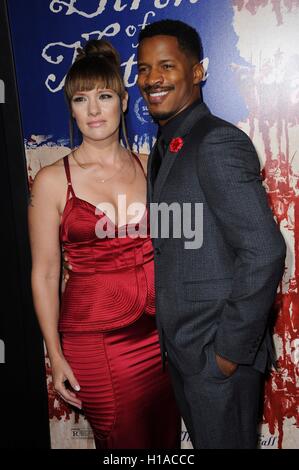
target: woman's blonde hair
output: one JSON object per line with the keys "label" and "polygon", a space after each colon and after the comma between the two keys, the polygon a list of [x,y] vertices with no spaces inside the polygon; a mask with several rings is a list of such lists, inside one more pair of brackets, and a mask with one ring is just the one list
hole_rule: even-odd
{"label": "woman's blonde hair", "polygon": [[[79,48],[75,61],[69,70],[66,77],[64,87],[64,93],[71,113],[71,100],[76,93],[82,91],[89,91],[96,88],[111,89],[117,93],[121,101],[125,96],[126,92],[120,69],[120,60],[119,55],[115,48],[106,40],[101,39],[99,40],[91,40],[86,43],[83,48]],[[123,136],[128,150],[129,148],[124,116],[121,105],[121,124]],[[71,146],[73,149],[73,121],[70,117],[70,136]]]}

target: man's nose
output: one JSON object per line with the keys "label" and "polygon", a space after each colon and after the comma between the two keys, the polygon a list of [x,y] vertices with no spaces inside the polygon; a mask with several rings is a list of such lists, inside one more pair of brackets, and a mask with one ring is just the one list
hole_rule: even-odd
{"label": "man's nose", "polygon": [[146,78],[146,84],[152,86],[156,84],[161,84],[163,81],[164,80],[163,75],[159,69],[153,68],[152,68],[148,74]]}

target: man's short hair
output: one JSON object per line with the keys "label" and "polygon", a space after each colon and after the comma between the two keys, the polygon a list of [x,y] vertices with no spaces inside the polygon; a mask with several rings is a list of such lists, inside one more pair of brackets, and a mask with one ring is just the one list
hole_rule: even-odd
{"label": "man's short hair", "polygon": [[143,39],[153,37],[159,35],[164,35],[176,37],[180,48],[187,56],[191,55],[194,59],[201,61],[203,58],[203,51],[201,39],[198,33],[194,28],[187,24],[181,21],[177,20],[173,20],[167,19],[154,22],[146,26],[139,34],[139,44]]}

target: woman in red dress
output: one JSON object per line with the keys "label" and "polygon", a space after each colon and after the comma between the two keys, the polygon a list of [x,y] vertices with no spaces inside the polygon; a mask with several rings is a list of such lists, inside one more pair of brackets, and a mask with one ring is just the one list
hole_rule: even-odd
{"label": "woman in red dress", "polygon": [[[50,359],[55,390],[67,402],[83,410],[93,430],[96,445],[98,449],[145,448],[175,449],[180,447],[180,419],[167,371],[162,371],[158,336],[154,317],[155,309],[153,251],[147,223],[145,161],[144,156],[137,156],[121,145],[119,139],[120,122],[127,107],[127,94],[121,77],[118,56],[113,47],[103,40],[88,42],[79,53],[66,78],[65,91],[71,113],[83,137],[81,145],[64,158],[38,172],[34,182],[29,213],[29,221],[32,258],[32,284],[35,307]],[[72,267],[65,290],[59,304],[59,287],[62,246]]]}

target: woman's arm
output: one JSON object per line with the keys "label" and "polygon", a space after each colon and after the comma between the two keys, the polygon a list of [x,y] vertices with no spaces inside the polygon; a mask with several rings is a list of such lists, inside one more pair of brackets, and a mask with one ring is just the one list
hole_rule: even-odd
{"label": "woman's arm", "polygon": [[59,229],[60,219],[58,195],[62,193],[58,186],[57,167],[46,167],[38,173],[33,184],[28,212],[29,230],[32,258],[32,287],[35,310],[46,345],[52,369],[54,388],[68,402],[76,406],[81,406],[81,402],[76,398],[75,394],[67,390],[64,383],[67,379],[75,390],[80,388],[78,383],[64,357],[62,352],[58,330],[59,310],[60,266],[60,252]]}

